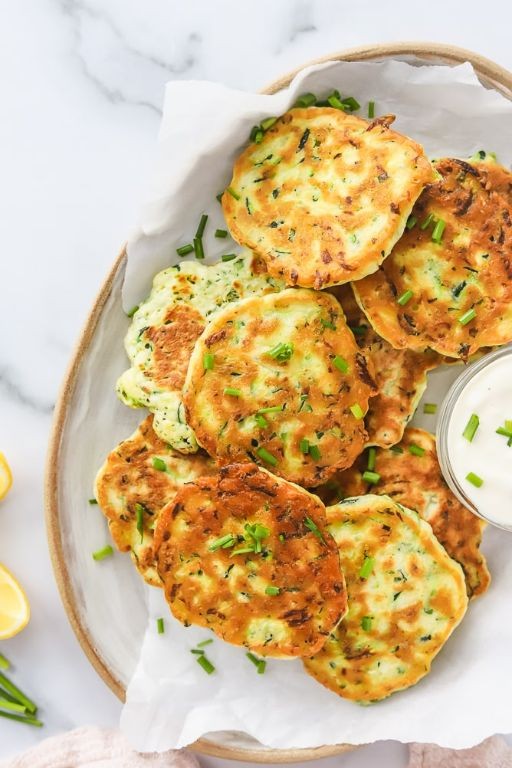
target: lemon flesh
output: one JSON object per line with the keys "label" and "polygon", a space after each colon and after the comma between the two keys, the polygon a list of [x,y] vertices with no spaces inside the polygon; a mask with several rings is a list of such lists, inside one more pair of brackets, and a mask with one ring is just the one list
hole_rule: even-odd
{"label": "lemon flesh", "polygon": [[0,639],[7,639],[16,635],[25,627],[29,620],[30,616],[30,607],[26,596],[23,590],[14,577],[4,566],[0,564]]}

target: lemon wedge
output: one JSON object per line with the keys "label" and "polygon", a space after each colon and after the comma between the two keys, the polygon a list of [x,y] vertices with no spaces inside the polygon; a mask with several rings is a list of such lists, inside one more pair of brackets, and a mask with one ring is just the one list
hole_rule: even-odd
{"label": "lemon wedge", "polygon": [[0,500],[3,499],[9,490],[12,484],[12,476],[10,468],[6,460],[4,455],[0,451]]}
{"label": "lemon wedge", "polygon": [[14,577],[4,566],[0,564],[0,640],[10,638],[17,634],[25,627],[29,620],[30,616],[30,607],[26,596],[23,590]]}

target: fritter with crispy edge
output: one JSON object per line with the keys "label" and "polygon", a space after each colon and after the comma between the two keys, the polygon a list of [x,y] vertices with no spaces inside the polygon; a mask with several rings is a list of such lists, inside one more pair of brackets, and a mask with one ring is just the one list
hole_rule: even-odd
{"label": "fritter with crispy edge", "polygon": [[320,649],[347,609],[346,590],[336,545],[326,530],[325,507],[316,496],[250,463],[225,466],[217,476],[200,478],[182,487],[175,498],[162,512],[157,527],[155,541],[159,573],[164,583],[165,595],[174,616],[185,625],[196,624],[210,629],[227,642],[244,646],[261,655],[279,657],[308,656]]}
{"label": "fritter with crispy edge", "polygon": [[159,436],[177,450],[184,453],[195,452],[198,447],[193,432],[185,421],[181,394],[190,356],[196,340],[202,332],[207,322],[221,307],[250,295],[261,295],[281,289],[285,286],[267,273],[264,263],[248,251],[234,259],[209,266],[195,262],[184,262],[156,274],[149,298],[136,310],[125,340],[125,347],[132,366],[117,381],[117,395],[129,407],[146,407],[155,415],[154,428]]}
{"label": "fritter with crispy edge", "polygon": [[415,684],[429,672],[432,661],[466,613],[467,599],[463,574],[459,565],[451,559],[432,533],[432,529],[412,511],[392,501],[389,497],[368,495],[360,498],[352,498],[327,509],[328,527],[338,545],[347,586],[349,610],[344,620],[330,636],[322,650],[304,661],[306,671],[322,684],[344,698],[363,703],[375,702]]}
{"label": "fritter with crispy edge", "polygon": [[155,434],[152,427],[153,417],[149,416],[139,426],[132,436],[119,444],[107,457],[96,478],[96,500],[108,520],[110,533],[118,549],[123,552],[130,552],[135,565],[146,582],[154,586],[163,586],[156,569],[153,547],[154,528],[161,508],[174,498],[177,491],[184,483],[189,482],[204,474],[213,474],[214,464],[210,457],[201,452],[193,456],[183,456],[173,450]]}
{"label": "fritter with crispy edge", "polygon": [[353,284],[356,298],[375,330],[395,348],[423,349],[429,347],[446,356],[466,360],[482,347],[500,345],[512,340],[512,203],[493,187],[491,174],[477,165],[459,159],[442,159],[434,164],[442,179],[426,188],[414,208],[410,225],[378,272]]}
{"label": "fritter with crispy edge", "polygon": [[335,287],[331,290],[338,299],[344,310],[349,326],[353,331],[358,344],[372,362],[374,367],[378,394],[370,400],[365,422],[368,434],[367,445],[389,447],[399,442],[409,421],[414,414],[427,385],[427,372],[444,363],[446,360],[431,350],[420,352],[395,349],[375,332],[355,301],[352,289],[348,285]]}
{"label": "fritter with crispy edge", "polygon": [[489,588],[490,576],[485,558],[479,549],[486,524],[463,506],[452,493],[446,483],[440,469],[437,456],[435,437],[422,429],[409,427],[405,432],[402,443],[389,450],[376,450],[374,471],[381,477],[377,484],[370,484],[362,478],[368,464],[368,454],[364,453],[353,467],[336,475],[328,487],[318,491],[325,503],[330,503],[342,496],[355,496],[367,493],[384,494],[407,507],[415,510],[431,525],[435,535],[451,557],[461,564],[465,575],[468,595],[474,597],[484,593]]}
{"label": "fritter with crispy edge", "polygon": [[336,109],[314,107],[305,109],[293,109],[281,117],[265,134],[261,142],[250,144],[236,161],[231,182],[222,199],[225,218],[232,235],[238,242],[251,248],[265,260],[270,273],[285,280],[287,285],[320,288],[361,278],[375,271],[401,235],[414,203],[426,184],[434,179],[434,172],[421,146],[389,128],[395,117],[389,115],[370,122]]}
{"label": "fritter with crispy edge", "polygon": [[195,432],[198,443],[222,464],[251,460],[260,463],[286,479],[308,487],[319,485],[338,469],[350,466],[362,449],[366,439],[363,417],[368,407],[368,398],[376,391],[372,369],[347,327],[341,306],[331,294],[302,289],[288,289],[278,294],[246,299],[218,313],[198,340],[191,358],[184,391],[187,420]]}
{"label": "fritter with crispy edge", "polygon": [[471,158],[470,162],[478,171],[486,188],[491,189],[500,194],[512,205],[512,172],[498,163],[495,154],[480,150]]}

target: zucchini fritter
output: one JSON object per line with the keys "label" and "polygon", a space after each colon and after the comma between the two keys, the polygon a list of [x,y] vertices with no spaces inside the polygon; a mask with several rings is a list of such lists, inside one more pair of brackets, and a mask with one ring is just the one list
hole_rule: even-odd
{"label": "zucchini fritter", "polygon": [[262,655],[280,657],[304,656],[317,651],[346,612],[346,592],[336,544],[325,529],[325,508],[320,500],[303,489],[276,477],[252,464],[238,464],[224,467],[217,476],[201,478],[182,487],[173,501],[164,508],[159,519],[155,540],[159,573],[164,583],[166,598],[175,617],[186,625],[196,624],[212,629],[220,638],[237,645],[243,645]]}
{"label": "zucchini fritter", "polygon": [[131,437],[123,441],[109,454],[96,479],[96,497],[99,505],[108,520],[109,530],[119,551],[130,552],[135,565],[146,582],[154,586],[163,586],[156,570],[153,546],[154,528],[161,508],[172,499],[181,485],[207,473],[211,474],[214,469],[213,461],[202,452],[192,456],[184,456],[176,453],[154,433],[152,426],[153,417],[149,416],[139,426]]}
{"label": "zucchini fritter", "polygon": [[320,484],[338,469],[350,466],[362,449],[366,438],[363,417],[368,407],[368,399],[376,390],[371,366],[346,325],[342,308],[332,295],[304,289],[289,289],[280,293],[246,299],[217,313],[197,343],[191,358],[184,391],[187,420],[195,432],[198,443],[222,464],[251,460],[263,464],[282,477],[308,487]]}
{"label": "zucchini fritter", "polygon": [[490,576],[485,558],[479,548],[486,523],[463,506],[452,493],[446,483],[440,469],[437,457],[435,437],[428,432],[418,428],[407,428],[401,443],[391,450],[377,450],[374,471],[381,475],[378,484],[370,485],[363,479],[362,474],[367,468],[367,453],[363,454],[354,466],[336,476],[330,488],[322,489],[321,496],[327,502],[333,499],[333,493],[340,493],[345,496],[358,496],[366,493],[383,494],[415,511],[432,526],[435,535],[451,557],[461,565],[465,574],[468,596],[474,597],[484,593],[490,584]]}
{"label": "zucchini fritter", "polygon": [[374,702],[413,685],[428,673],[433,659],[464,616],[467,606],[467,598],[462,570],[447,554],[434,536],[430,527],[413,512],[397,504],[386,496],[369,496],[351,498],[327,509],[328,527],[338,545],[347,586],[349,609],[346,617],[329,637],[322,650],[304,661],[306,671],[322,684],[342,697],[363,703]]}
{"label": "zucchini fritter", "polygon": [[375,330],[395,348],[423,349],[429,347],[446,356],[466,360],[482,347],[500,345],[512,340],[512,200],[503,195],[504,187],[498,179],[496,189],[493,185],[497,168],[493,174],[486,163],[476,164],[456,159],[444,159],[436,162],[435,167],[441,176],[439,181],[428,186],[414,207],[413,214],[415,224],[407,230],[377,272],[354,284],[356,298]]}
{"label": "zucchini fritter", "polygon": [[234,260],[208,266],[194,262],[183,262],[156,275],[150,295],[135,313],[125,340],[125,347],[132,366],[117,381],[117,395],[129,407],[146,407],[155,414],[154,428],[158,435],[184,454],[197,451],[197,444],[193,432],[185,422],[181,394],[190,356],[196,340],[202,332],[208,319],[221,307],[246,296],[263,294],[281,289],[284,285],[267,274],[264,263],[246,251]]}
{"label": "zucchini fritter", "polygon": [[320,288],[361,278],[375,271],[401,235],[414,203],[426,184],[434,179],[434,172],[420,145],[389,128],[394,116],[382,117],[370,122],[336,109],[312,107],[305,109],[293,109],[281,117],[265,134],[261,142],[249,145],[235,163],[232,180],[222,199],[225,218],[232,235],[238,242],[251,248],[265,260],[270,273],[285,280],[287,285]]}

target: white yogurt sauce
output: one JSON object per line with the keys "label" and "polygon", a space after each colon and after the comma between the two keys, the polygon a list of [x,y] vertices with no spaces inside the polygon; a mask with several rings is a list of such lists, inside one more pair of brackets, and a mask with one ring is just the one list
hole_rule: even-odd
{"label": "white yogurt sauce", "polygon": [[[495,360],[475,374],[467,383],[456,400],[450,418],[447,434],[447,450],[453,473],[465,494],[482,516],[503,526],[512,526],[512,447],[507,446],[507,437],[495,433],[498,427],[505,427],[505,420],[512,420],[512,355],[508,354]],[[479,427],[470,443],[462,434],[473,412],[479,417]],[[471,471],[484,481],[480,488],[476,487],[465,478]]]}

